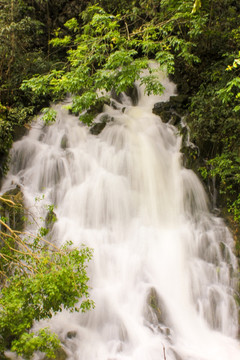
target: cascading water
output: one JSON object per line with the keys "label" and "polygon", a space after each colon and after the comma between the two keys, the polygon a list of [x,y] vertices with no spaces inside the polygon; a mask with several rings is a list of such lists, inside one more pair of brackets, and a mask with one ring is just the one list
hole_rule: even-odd
{"label": "cascading water", "polygon": [[128,96],[122,96],[122,104],[115,101],[115,108],[106,106],[105,111],[114,121],[109,121],[99,136],[91,135],[88,129],[59,105],[56,123],[46,128],[38,119],[31,132],[13,145],[11,169],[3,184],[2,193],[18,183],[23,191],[27,208],[34,205],[34,198],[44,195],[43,203],[54,203],[58,220],[51,231],[52,239],[60,245],[69,240],[76,246],[84,244],[94,249],[94,256],[89,268],[91,296],[95,303],[95,309],[83,314],[70,314],[64,311],[49,322],[49,326],[59,334],[70,360],[240,360],[240,346],[236,339],[238,331],[238,311],[234,298],[234,274],[237,270],[237,263],[231,249],[233,242],[230,234],[222,220],[210,214],[208,210],[208,201],[202,186],[196,175],[182,166],[180,149],[181,139],[173,126],[161,122],[160,118],[151,113],[155,101],[166,101],[174,92],[176,87],[166,79],[162,79],[167,91],[160,97],[145,97],[140,89],[138,106],[132,106]]}

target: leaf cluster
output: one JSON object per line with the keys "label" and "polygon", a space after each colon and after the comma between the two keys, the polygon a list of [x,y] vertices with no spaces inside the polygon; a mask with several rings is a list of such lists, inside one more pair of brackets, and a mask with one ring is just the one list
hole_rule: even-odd
{"label": "leaf cluster", "polygon": [[[85,264],[92,258],[92,251],[88,248],[82,246],[80,250],[72,247],[70,242],[59,249],[43,237],[49,232],[42,227],[37,235],[26,234],[12,229],[8,226],[6,218],[2,217],[0,221],[1,227],[0,268],[1,284],[0,307],[0,354],[3,354],[6,349],[10,349],[18,354],[30,359],[35,350],[43,351],[52,356],[54,351],[59,344],[59,339],[45,328],[36,333],[31,331],[34,322],[44,319],[48,319],[65,308],[71,311],[85,311],[93,308],[93,302],[89,300],[88,285],[88,278]],[[15,205],[12,201],[1,198],[1,200]]]}
{"label": "leaf cluster", "polygon": [[[61,70],[56,68],[44,76],[39,75],[23,82],[22,90],[30,89],[37,94],[48,94],[57,98],[70,93],[74,95],[73,102],[73,112],[78,113],[85,111],[95,104],[98,99],[104,96],[105,92],[114,89],[117,94],[126,90],[137,80],[141,79],[141,83],[145,84],[147,93],[160,94],[164,88],[160,85],[154,69],[150,67],[149,58],[154,57],[162,68],[166,68],[170,74],[174,71],[175,57],[181,57],[188,65],[200,60],[192,51],[195,45],[192,40],[196,35],[201,33],[201,28],[205,25],[206,17],[191,13],[192,5],[191,1],[186,1],[183,6],[180,1],[176,4],[162,3],[163,15],[159,14],[137,29],[130,30],[127,22],[129,18],[107,13],[103,8],[97,5],[90,6],[81,13],[82,27],[75,17],[66,22],[65,26],[72,35],[63,35],[58,30],[58,36],[50,41],[52,47],[62,47],[67,49],[67,62]],[[149,75],[144,75],[142,69],[149,69]],[[184,36],[178,35],[184,32]]]}
{"label": "leaf cluster", "polygon": [[232,215],[235,222],[238,223],[240,222],[240,196],[239,192],[240,182],[240,175],[239,171],[240,167],[240,158],[238,154],[234,153],[228,153],[224,152],[220,155],[218,155],[212,159],[207,161],[206,167],[200,169],[202,173],[203,178],[214,178],[217,180],[220,193],[220,195],[224,197],[228,208],[228,212]]}

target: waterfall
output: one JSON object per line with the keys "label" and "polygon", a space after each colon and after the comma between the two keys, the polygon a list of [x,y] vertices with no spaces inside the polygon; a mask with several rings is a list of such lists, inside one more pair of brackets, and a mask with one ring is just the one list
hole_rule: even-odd
{"label": "waterfall", "polygon": [[[152,113],[153,104],[158,101],[167,101],[175,92],[175,85],[162,77],[166,92],[161,96],[145,96],[142,89],[138,88],[138,104],[133,106],[129,97],[122,93],[121,102],[114,100],[114,107],[105,105],[104,112],[110,120],[99,135],[94,135],[74,116],[69,114],[61,104],[54,106],[58,113],[56,123],[45,127],[40,118],[34,123],[30,132],[14,144],[11,153],[11,166],[2,188],[3,192],[18,184],[24,193],[26,207],[34,210],[39,219],[46,216],[43,204],[54,204],[57,220],[51,232],[51,239],[60,246],[70,239],[76,247],[84,244],[94,250],[94,255],[88,269],[91,290],[90,297],[95,303],[95,308],[85,314],[62,312],[46,323],[59,335],[70,360],[240,360],[240,346],[237,340],[238,330],[238,308],[234,299],[234,289],[236,285],[237,262],[232,251],[234,244],[230,233],[222,219],[211,214],[208,208],[208,200],[200,181],[192,171],[184,168],[180,151],[181,139],[172,125],[162,123],[160,118]],[[42,198],[37,209],[35,198]]]}

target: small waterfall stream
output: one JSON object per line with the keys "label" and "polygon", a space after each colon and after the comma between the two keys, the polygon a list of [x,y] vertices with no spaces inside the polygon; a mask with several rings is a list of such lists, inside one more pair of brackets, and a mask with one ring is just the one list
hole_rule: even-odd
{"label": "small waterfall stream", "polygon": [[175,93],[175,86],[163,77],[165,92],[161,97],[146,97],[140,88],[138,106],[132,106],[130,98],[122,96],[122,104],[115,101],[115,107],[105,106],[105,113],[115,120],[109,121],[99,136],[92,135],[88,129],[59,105],[55,106],[58,112],[56,124],[44,126],[39,118],[29,134],[13,145],[11,167],[2,187],[3,192],[18,184],[22,188],[27,208],[34,208],[36,198],[44,196],[39,208],[46,204],[54,204],[57,220],[51,232],[52,240],[61,245],[70,239],[76,247],[84,244],[94,249],[94,255],[89,267],[91,296],[96,308],[84,314],[71,314],[65,311],[53,318],[48,325],[59,334],[70,360],[240,360],[240,346],[237,340],[238,328],[238,309],[234,299],[235,275],[237,271],[237,262],[232,252],[233,240],[222,219],[213,216],[208,209],[208,200],[200,182],[195,174],[182,166],[180,149],[181,140],[173,126],[161,122],[160,118],[152,114],[153,103],[166,100]]}

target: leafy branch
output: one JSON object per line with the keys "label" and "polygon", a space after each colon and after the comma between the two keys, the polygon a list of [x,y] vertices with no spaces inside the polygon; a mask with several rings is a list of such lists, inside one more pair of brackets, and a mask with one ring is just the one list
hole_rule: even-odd
{"label": "leafy branch", "polygon": [[[44,352],[49,356],[53,356],[55,351],[60,345],[59,339],[47,329],[42,329],[36,333],[31,330],[35,321],[51,318],[55,314],[64,308],[73,311],[85,311],[90,309],[95,305],[89,298],[87,268],[86,264],[92,257],[92,250],[83,246],[79,249],[73,248],[71,242],[59,248],[40,234],[47,234],[47,229],[41,228],[37,235],[30,234],[12,229],[6,222],[5,218],[1,216],[0,223],[1,227],[0,236],[0,270],[1,284],[0,307],[0,356],[8,348],[29,360],[36,350]],[[0,200],[11,207],[15,206],[14,201],[1,197]]]}

